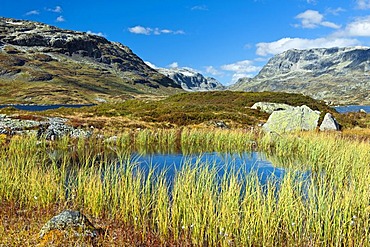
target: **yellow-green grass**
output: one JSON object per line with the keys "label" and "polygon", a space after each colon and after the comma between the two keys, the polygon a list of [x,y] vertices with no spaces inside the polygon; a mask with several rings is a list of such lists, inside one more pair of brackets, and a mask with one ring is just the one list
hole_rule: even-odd
{"label": "yellow-green grass", "polygon": [[[198,162],[194,164],[187,163],[176,173],[173,181],[169,181],[164,171],[157,173],[154,167],[145,172],[133,161],[129,161],[128,146],[163,145],[164,149],[178,141],[185,146],[204,145],[206,151],[214,150],[239,151],[239,146],[245,144],[245,150],[251,150],[250,142],[255,141],[254,136],[244,132],[224,131],[212,133],[190,130],[162,132],[156,135],[152,132],[124,133],[114,142],[105,142],[99,139],[75,140],[63,139],[53,143],[38,140],[34,137],[21,137],[11,139],[9,144],[0,147],[0,196],[1,202],[18,202],[21,208],[45,208],[56,205],[60,207],[80,209],[91,217],[113,219],[131,226],[141,233],[142,240],[154,233],[164,243],[184,243],[199,246],[369,246],[370,158],[370,147],[369,143],[347,140],[336,134],[300,133],[282,136],[263,136],[256,141],[260,149],[274,156],[281,166],[286,168],[285,176],[280,180],[272,180],[262,185],[257,172],[247,173],[242,169],[234,169],[232,164],[225,164],[231,167],[230,171],[221,176],[213,164]],[[204,144],[199,137],[203,136]]]}

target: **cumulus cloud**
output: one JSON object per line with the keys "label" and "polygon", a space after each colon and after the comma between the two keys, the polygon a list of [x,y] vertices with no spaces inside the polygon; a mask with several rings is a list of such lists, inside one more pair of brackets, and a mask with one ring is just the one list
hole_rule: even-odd
{"label": "cumulus cloud", "polygon": [[106,35],[101,32],[93,32],[89,30],[85,33],[92,35],[95,35],[103,37],[106,37]]}
{"label": "cumulus cloud", "polygon": [[250,60],[242,60],[244,61],[240,61],[230,64],[228,64],[221,66],[221,69],[228,71],[231,71],[239,73],[251,73],[259,71],[262,68],[258,66],[256,66],[253,64],[254,62]]}
{"label": "cumulus cloud", "polygon": [[170,68],[179,68],[179,66],[178,62],[174,62],[170,64],[167,66]]}
{"label": "cumulus cloud", "polygon": [[222,76],[224,73],[220,71],[213,66],[206,66],[205,69],[206,69],[206,73],[210,74],[214,76]]}
{"label": "cumulus cloud", "polygon": [[274,55],[285,51],[291,49],[302,49],[319,48],[336,47],[340,47],[353,46],[360,45],[360,43],[357,39],[330,37],[325,37],[323,38],[312,39],[294,38],[283,38],[277,41],[272,42],[268,43],[257,43],[257,49],[256,54],[261,56]]}
{"label": "cumulus cloud", "polygon": [[311,29],[319,27],[319,26],[323,26],[331,28],[338,29],[340,28],[340,26],[334,23],[326,21],[324,21],[324,14],[323,16],[320,12],[313,10],[306,10],[306,11],[299,14],[294,18],[301,20],[301,24],[295,25],[296,27],[309,28]]}
{"label": "cumulus cloud", "polygon": [[228,64],[221,66],[221,69],[225,71],[229,71],[233,72],[232,78],[232,82],[230,83],[235,83],[238,79],[246,77],[252,77],[258,72],[262,69],[260,68],[262,67],[254,65],[254,61],[250,60],[242,60],[244,61],[240,61],[230,64]]}
{"label": "cumulus cloud", "polygon": [[348,24],[344,30],[337,33],[337,35],[341,36],[360,37],[370,37],[370,16],[368,16],[364,17],[358,18],[352,22]]}
{"label": "cumulus cloud", "polygon": [[360,9],[370,9],[370,0],[357,0],[356,3],[357,3],[357,7]]}
{"label": "cumulus cloud", "polygon": [[62,13],[63,11],[61,7],[62,6],[57,6],[54,8],[46,8],[47,11],[57,13]]}
{"label": "cumulus cloud", "polygon": [[56,19],[57,22],[65,22],[66,21],[64,17],[62,16],[58,16]]}
{"label": "cumulus cloud", "polygon": [[129,28],[129,32],[137,34],[141,34],[148,35],[151,33],[152,29],[143,27],[141,26],[137,26]]}
{"label": "cumulus cloud", "polygon": [[39,10],[33,10],[28,12],[24,15],[30,16],[28,15],[39,15],[40,14]]}
{"label": "cumulus cloud", "polygon": [[185,32],[181,30],[174,31],[169,29],[164,29],[156,28],[144,27],[139,25],[137,26],[136,26],[128,28],[129,32],[136,34],[148,35],[152,35],[152,34],[156,35],[167,34],[176,34],[174,35],[181,34],[185,34]]}

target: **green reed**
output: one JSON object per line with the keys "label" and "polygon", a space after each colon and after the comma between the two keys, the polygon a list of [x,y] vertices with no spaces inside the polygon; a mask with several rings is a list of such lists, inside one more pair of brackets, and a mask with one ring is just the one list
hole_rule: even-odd
{"label": "green reed", "polygon": [[369,246],[370,212],[370,147],[369,143],[349,141],[333,134],[301,133],[276,137],[266,135],[257,141],[259,148],[275,155],[281,166],[286,167],[286,172],[282,180],[272,179],[263,184],[256,172],[246,173],[243,169],[235,168],[232,162],[221,176],[215,164],[198,160],[195,164],[187,162],[177,171],[173,180],[169,180],[166,171],[160,171],[154,166],[144,170],[129,155],[132,149],[145,151],[144,146],[163,145],[162,150],[167,150],[175,145],[186,151],[199,151],[203,144],[206,151],[232,151],[249,150],[255,146],[255,136],[245,131],[226,131],[218,130],[211,133],[199,130],[182,129],[182,130],[161,131],[150,130],[124,133],[111,141],[101,138],[71,140],[66,138],[53,142],[38,140],[35,136],[13,137],[8,145],[0,146],[0,201],[17,202],[24,208],[58,205],[62,208],[74,208],[96,217],[106,217],[119,220],[139,230],[144,239],[149,231],[157,234],[165,245],[167,241],[178,241],[201,246]]}

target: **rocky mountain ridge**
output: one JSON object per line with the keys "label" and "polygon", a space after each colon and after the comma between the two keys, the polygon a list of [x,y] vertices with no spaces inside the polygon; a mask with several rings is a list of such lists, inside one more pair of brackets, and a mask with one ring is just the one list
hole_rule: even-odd
{"label": "rocky mountain ridge", "polygon": [[366,104],[370,103],[370,48],[366,47],[348,47],[346,48],[322,48],[303,50],[289,50],[277,55],[270,59],[256,77],[252,78],[243,78],[230,88],[233,90],[258,91],[275,91],[301,93],[319,99],[338,104]]}
{"label": "rocky mountain ridge", "polygon": [[214,78],[210,77],[205,77],[200,73],[190,68],[183,67],[185,68],[172,68],[168,69],[164,68],[157,68],[158,72],[170,78],[179,84],[184,90],[189,91],[205,91],[220,90],[224,90],[225,88],[219,81]]}
{"label": "rocky mountain ridge", "polygon": [[[47,98],[63,103],[94,103],[96,98],[107,99],[125,97],[132,94],[153,93],[160,93],[180,88],[174,81],[146,65],[143,61],[127,47],[117,42],[111,42],[102,37],[81,32],[66,30],[40,23],[0,17],[0,84],[6,88],[0,98],[10,98],[12,91],[8,84],[14,81],[29,96],[14,95],[15,102],[22,103],[27,99],[31,103],[39,103]],[[39,95],[32,94],[36,90]],[[61,92],[69,94],[61,96]],[[4,103],[13,102],[8,100]],[[43,91],[42,87],[48,90]],[[58,93],[62,99],[58,98]]]}

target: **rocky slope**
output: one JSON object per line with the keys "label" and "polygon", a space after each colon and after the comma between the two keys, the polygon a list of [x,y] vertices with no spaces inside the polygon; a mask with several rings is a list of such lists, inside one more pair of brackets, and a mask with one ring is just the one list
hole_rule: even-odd
{"label": "rocky slope", "polygon": [[336,48],[324,49],[326,48],[303,50],[289,50],[283,53],[277,55],[270,59],[257,76],[253,78],[243,78],[230,88],[233,90],[258,91],[276,91],[302,93],[317,99],[324,100],[336,104],[370,104],[370,48],[360,47],[352,47],[350,48]]}
{"label": "rocky slope", "polygon": [[174,68],[168,69],[162,68],[158,68],[157,71],[166,76],[170,78],[180,85],[184,90],[191,91],[203,91],[222,90],[226,88],[218,81],[214,78],[210,77],[205,77],[201,74],[189,68]]}
{"label": "rocky slope", "polygon": [[0,103],[91,103],[129,97],[139,94],[165,94],[181,88],[172,80],[149,67],[127,47],[119,43],[109,41],[102,37],[85,33],[66,30],[40,23],[4,18],[0,18],[0,85],[2,89],[0,93]]}

